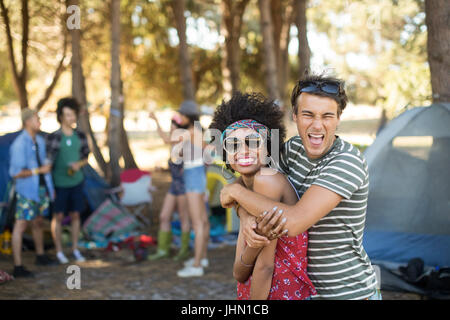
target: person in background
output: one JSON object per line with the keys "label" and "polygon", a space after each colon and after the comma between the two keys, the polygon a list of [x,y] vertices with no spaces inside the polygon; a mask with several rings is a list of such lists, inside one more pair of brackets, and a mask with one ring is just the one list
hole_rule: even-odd
{"label": "person in background", "polygon": [[65,214],[69,214],[71,218],[71,230],[72,250],[73,256],[76,262],[84,262],[85,259],[78,249],[78,242],[80,230],[80,213],[82,212],[84,205],[83,187],[84,177],[83,173],[80,169],[88,163],[89,148],[85,134],[75,128],[79,109],[79,105],[75,99],[71,97],[67,97],[59,100],[57,104],[57,120],[61,124],[61,128],[47,136],[47,151],[48,157],[52,166],[52,173],[56,194],[56,199],[54,205],[54,214],[52,218],[51,225],[52,234],[56,249],[56,254],[57,258],[61,264],[67,264],[69,261],[63,252],[61,236],[62,228],[61,224]]}
{"label": "person in background", "polygon": [[[172,241],[171,224],[172,213],[177,209],[181,223],[181,246],[179,251],[173,260],[180,261],[185,260],[189,255],[190,227],[188,207],[184,181],[183,174],[183,163],[176,164],[170,158],[168,163],[171,174],[172,181],[169,190],[164,199],[160,214],[160,228],[158,232],[158,247],[156,253],[148,257],[148,260],[153,261],[168,257],[170,253],[170,246]],[[173,146],[177,141],[172,139],[172,135],[176,129],[188,128],[182,125],[182,120],[180,115],[176,114],[172,117],[170,135],[163,131],[155,114],[152,111],[149,116],[156,122],[158,133],[165,144]]]}
{"label": "person in background", "polygon": [[17,278],[20,277],[34,277],[34,274],[23,266],[21,254],[22,250],[22,236],[31,220],[32,234],[35,244],[36,254],[36,265],[54,265],[58,262],[51,259],[44,252],[44,242],[42,225],[43,223],[43,217],[49,215],[49,210],[50,200],[54,198],[54,189],[50,173],[51,169],[50,165],[46,163],[46,158],[45,139],[38,134],[40,130],[40,120],[36,111],[27,108],[22,110],[21,116],[23,125],[23,130],[11,145],[9,174],[15,180],[17,201],[15,219],[12,236],[12,245],[14,264],[13,276]]}
{"label": "person in background", "polygon": [[184,263],[184,268],[177,272],[178,277],[195,277],[204,275],[204,268],[209,266],[209,262],[207,258],[207,247],[209,239],[209,231],[210,227],[205,203],[206,183],[206,171],[205,164],[203,160],[203,150],[204,146],[203,136],[203,132],[199,122],[199,112],[196,103],[191,100],[186,100],[181,105],[178,111],[182,120],[182,125],[187,127],[181,135],[182,139],[178,146],[182,146],[183,174],[192,226],[195,234],[194,247],[194,258],[190,259]]}

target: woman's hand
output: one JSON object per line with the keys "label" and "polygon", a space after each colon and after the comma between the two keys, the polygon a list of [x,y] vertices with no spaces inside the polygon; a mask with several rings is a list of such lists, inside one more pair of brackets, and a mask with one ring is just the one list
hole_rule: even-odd
{"label": "woman's hand", "polygon": [[155,120],[157,122],[158,120],[155,113],[153,112],[155,111],[153,111],[149,112],[149,115],[148,115],[150,119]]}
{"label": "woman's hand", "polygon": [[248,246],[252,248],[260,248],[265,246],[269,244],[270,242],[268,238],[264,236],[260,235],[255,232],[257,225],[256,221],[256,217],[253,216],[247,213],[244,209],[240,208],[239,211],[239,215],[242,223],[243,231],[244,238]]}
{"label": "woman's hand", "polygon": [[233,184],[229,184],[224,186],[221,191],[220,194],[220,198],[221,204],[223,208],[230,208],[236,205],[236,203],[234,199],[231,194],[232,190],[235,186],[234,182]]}
{"label": "woman's hand", "polygon": [[287,218],[283,217],[283,210],[279,210],[275,206],[270,212],[266,211],[257,218],[256,219],[256,225],[257,223],[256,232],[258,234],[266,237],[270,240],[274,240],[287,234],[288,230],[283,228],[286,224]]}

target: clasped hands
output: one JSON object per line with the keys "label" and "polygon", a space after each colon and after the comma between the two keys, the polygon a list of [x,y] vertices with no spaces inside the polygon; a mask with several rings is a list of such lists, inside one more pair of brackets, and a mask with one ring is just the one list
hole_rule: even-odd
{"label": "clasped hands", "polygon": [[278,209],[276,206],[272,210],[263,212],[260,216],[254,217],[247,213],[241,216],[243,223],[243,233],[248,246],[254,248],[259,248],[268,245],[271,241],[287,234],[288,230],[284,228],[287,220],[283,215],[283,211]]}
{"label": "clasped hands", "polygon": [[[274,207],[269,211],[265,211],[257,217],[251,215],[246,212],[239,216],[243,223],[243,233],[246,241],[249,247],[258,248],[268,245],[271,241],[287,234],[288,230],[284,228],[287,220],[283,215],[283,210]],[[220,197],[222,206],[225,208],[229,208],[235,206],[236,202],[232,196],[232,188],[234,188],[233,184],[224,186],[224,187],[221,191]]]}

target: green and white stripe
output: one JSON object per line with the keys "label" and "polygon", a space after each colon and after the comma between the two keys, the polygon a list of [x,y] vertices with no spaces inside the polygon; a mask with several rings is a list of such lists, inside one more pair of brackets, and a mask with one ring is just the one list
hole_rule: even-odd
{"label": "green and white stripe", "polygon": [[312,185],[317,185],[328,189],[340,195],[344,198],[338,206],[309,229],[308,258],[308,275],[315,286],[318,294],[313,298],[326,299],[366,299],[375,293],[376,281],[375,274],[370,261],[362,245],[365,222],[369,183],[367,163],[358,149],[337,137],[331,149],[322,158],[315,160],[308,159],[300,136],[295,136],[286,143],[280,161],[280,167],[288,176],[300,196]]}

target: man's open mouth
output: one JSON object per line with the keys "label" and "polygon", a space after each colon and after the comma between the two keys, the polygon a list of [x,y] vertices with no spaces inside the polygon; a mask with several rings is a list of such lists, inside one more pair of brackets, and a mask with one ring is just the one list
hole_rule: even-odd
{"label": "man's open mouth", "polygon": [[309,133],[308,136],[309,140],[311,145],[316,146],[320,146],[322,143],[324,139],[324,134],[317,134]]}

